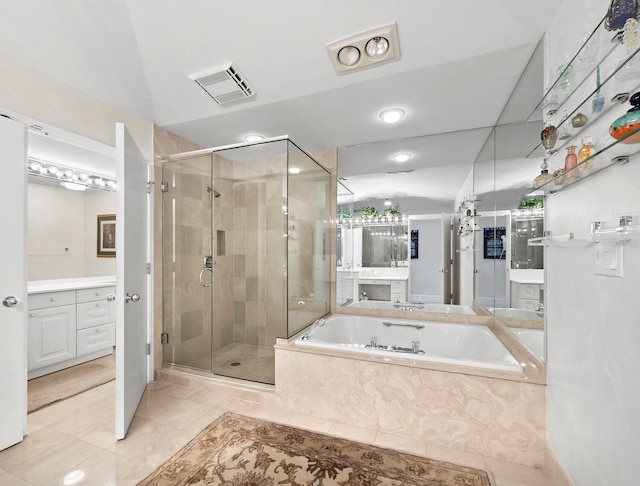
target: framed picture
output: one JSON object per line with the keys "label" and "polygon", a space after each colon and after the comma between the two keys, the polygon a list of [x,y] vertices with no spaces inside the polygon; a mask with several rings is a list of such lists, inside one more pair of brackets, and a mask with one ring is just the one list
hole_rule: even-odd
{"label": "framed picture", "polygon": [[419,239],[419,230],[411,230],[410,243],[411,241],[411,259],[418,259]]}
{"label": "framed picture", "polygon": [[104,214],[97,216],[97,257],[115,258],[116,254],[116,214]]}
{"label": "framed picture", "polygon": [[484,257],[486,259],[506,259],[506,244],[505,240],[506,236],[506,227],[487,227],[483,229]]}

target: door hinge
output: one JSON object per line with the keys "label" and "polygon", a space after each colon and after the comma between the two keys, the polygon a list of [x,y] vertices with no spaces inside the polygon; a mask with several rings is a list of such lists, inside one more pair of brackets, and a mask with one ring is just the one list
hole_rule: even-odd
{"label": "door hinge", "polygon": [[151,345],[152,344],[148,343],[146,345],[146,354],[149,355],[151,354]]}
{"label": "door hinge", "polygon": [[161,188],[161,192],[168,192],[169,190],[169,186],[168,182],[164,181],[162,181],[160,186]]}
{"label": "door hinge", "polygon": [[146,272],[149,276],[151,273],[151,263],[147,263],[146,266]]}
{"label": "door hinge", "polygon": [[151,195],[152,187],[154,183],[153,181],[147,181],[146,185],[147,189],[147,193]]}
{"label": "door hinge", "polygon": [[169,337],[168,333],[164,332],[162,333],[161,334],[161,343],[163,344],[167,344],[169,341]]}

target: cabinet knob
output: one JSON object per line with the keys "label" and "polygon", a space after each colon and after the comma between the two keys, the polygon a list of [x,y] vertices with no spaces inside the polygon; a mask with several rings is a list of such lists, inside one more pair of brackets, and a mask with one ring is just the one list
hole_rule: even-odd
{"label": "cabinet knob", "polygon": [[30,316],[31,317],[36,317],[36,314],[35,313],[31,313]]}
{"label": "cabinet knob", "polygon": [[100,307],[101,305],[102,304],[96,303],[96,307]]}
{"label": "cabinet knob", "polygon": [[50,298],[51,303],[52,302],[55,302],[56,300],[56,298],[52,298],[54,297]]}
{"label": "cabinet knob", "polygon": [[100,294],[101,293],[97,292],[96,291],[95,296],[100,296]]}

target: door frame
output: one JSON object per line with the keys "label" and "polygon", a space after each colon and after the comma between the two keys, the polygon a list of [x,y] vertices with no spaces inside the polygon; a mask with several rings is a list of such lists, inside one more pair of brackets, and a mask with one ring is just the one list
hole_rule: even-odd
{"label": "door frame", "polygon": [[[26,153],[28,157],[28,142],[30,133],[45,133],[48,137],[57,141],[99,153],[113,158],[115,165],[116,150],[114,146],[57,127],[22,115],[0,107],[0,113],[16,122],[23,124],[26,134]],[[151,352],[147,368],[147,382],[152,381],[154,377],[154,362],[153,358],[154,346],[153,336],[154,310],[153,293],[154,267],[152,262],[150,272],[147,276],[148,282],[147,315],[146,326],[150,344]],[[154,247],[153,191],[150,191],[147,215],[147,223],[148,243],[147,252],[148,258],[152,259]],[[24,401],[25,433],[26,435],[27,399],[27,373],[25,373],[24,391]],[[27,264],[28,260],[28,241],[25,240],[25,256],[24,260],[25,270],[25,278],[28,282]],[[154,163],[150,163],[148,169],[148,180],[153,188]],[[28,201],[26,196],[23,205],[26,214],[28,209]],[[25,321],[25,354],[27,342],[27,327]],[[153,141],[153,125],[150,123],[151,136],[149,140]],[[27,189],[27,181],[25,181],[25,192]],[[25,359],[25,372],[27,366]],[[25,228],[28,235],[28,227]]]}

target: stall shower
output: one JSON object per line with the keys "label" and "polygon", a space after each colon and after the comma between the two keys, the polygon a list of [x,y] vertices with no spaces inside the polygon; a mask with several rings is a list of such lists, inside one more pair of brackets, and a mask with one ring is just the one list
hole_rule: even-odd
{"label": "stall shower", "polygon": [[163,318],[163,361],[167,364],[234,378],[271,384],[275,382],[274,344],[277,338],[288,338],[330,311],[331,175],[307,153],[285,136],[257,143],[230,146],[172,155],[163,160],[162,176],[163,236],[162,240]]}

